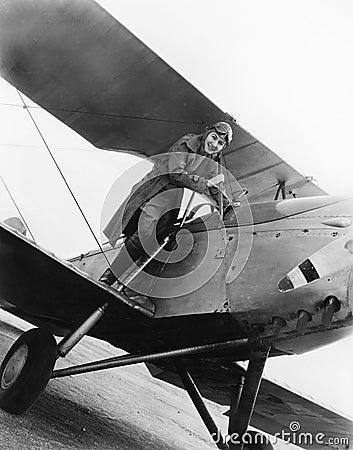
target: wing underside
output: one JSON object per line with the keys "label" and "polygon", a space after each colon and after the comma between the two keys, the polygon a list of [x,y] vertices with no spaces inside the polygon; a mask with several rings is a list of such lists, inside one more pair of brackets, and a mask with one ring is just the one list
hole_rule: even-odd
{"label": "wing underside", "polygon": [[325,193],[290,166],[222,111],[145,45],[114,18],[92,0],[62,0],[58,2],[43,0],[32,2],[25,0],[0,0],[0,41],[1,75],[8,81],[38,104],[81,135],[98,148],[133,153],[146,157],[163,152],[182,135],[191,132],[202,132],[206,125],[222,119],[231,120],[235,137],[225,153],[225,165],[248,192],[248,198],[254,201],[273,200],[280,184],[285,182],[287,194],[292,192],[297,196],[321,195]]}

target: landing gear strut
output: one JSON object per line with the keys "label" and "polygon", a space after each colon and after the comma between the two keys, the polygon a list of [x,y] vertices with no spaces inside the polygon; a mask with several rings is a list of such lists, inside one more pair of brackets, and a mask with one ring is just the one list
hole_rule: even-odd
{"label": "landing gear strut", "polygon": [[180,378],[189,395],[218,448],[223,449],[242,450],[244,446],[248,449],[268,449],[272,447],[268,442],[261,443],[267,439],[258,433],[247,431],[253,412],[260,385],[265,364],[269,354],[270,346],[265,343],[255,343],[252,348],[248,367],[245,378],[241,376],[236,385],[231,387],[231,407],[229,413],[229,418],[228,435],[227,439],[223,436],[211,417],[195,384],[189,372],[180,364],[177,366]]}
{"label": "landing gear strut", "polygon": [[[263,370],[270,351],[270,344],[245,338],[172,350],[149,354],[126,355],[95,362],[53,371],[56,359],[60,356],[65,356],[100,319],[105,313],[110,304],[106,303],[91,314],[78,328],[70,333],[57,345],[53,335],[42,329],[32,329],[22,335],[12,346],[0,367],[0,408],[15,414],[21,414],[31,406],[45,388],[50,378],[55,378],[144,362],[149,362],[175,359],[180,378],[184,386],[212,437],[218,448],[223,449],[242,450],[245,442],[246,450],[267,450],[270,446],[261,440],[261,444],[253,445],[252,436],[257,437],[258,433],[247,432],[253,412],[262,377]],[[252,348],[246,376],[236,380],[231,390],[231,407],[229,413],[228,440],[223,437],[212,418],[190,374],[183,365],[181,359],[193,355],[200,355],[210,352],[224,351],[246,346],[250,344]],[[247,434],[247,440],[242,439]]]}
{"label": "landing gear strut", "polygon": [[184,386],[195,406],[200,416],[214,441],[219,449],[228,449],[228,445],[226,444],[223,436],[210,415],[198,389],[197,388],[190,374],[184,367],[180,362],[177,365],[179,376]]}
{"label": "landing gear strut", "polygon": [[78,328],[70,333],[57,345],[53,335],[44,329],[38,328],[32,329],[24,333],[17,339],[8,352],[0,367],[0,408],[14,414],[21,414],[31,407],[46,387],[52,375],[55,363],[59,356],[64,357],[100,319],[108,308],[109,304],[105,304],[92,313]]}
{"label": "landing gear strut", "polygon": [[234,412],[231,408],[229,434],[230,436],[235,435],[239,437],[238,439],[242,443],[232,443],[232,439],[229,448],[233,450],[242,450],[244,443],[242,441],[242,437],[247,431],[253,412],[261,381],[264,368],[271,348],[265,344],[260,345],[254,345],[251,352],[248,368],[246,373],[244,386],[242,390],[238,407]]}

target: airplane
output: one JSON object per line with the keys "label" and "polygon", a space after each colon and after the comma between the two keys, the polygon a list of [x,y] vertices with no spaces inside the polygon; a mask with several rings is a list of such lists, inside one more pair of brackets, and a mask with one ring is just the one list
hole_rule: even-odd
{"label": "airplane", "polygon": [[[13,86],[98,148],[150,157],[160,154],[181,136],[189,132],[200,133],[206,125],[223,119],[232,124],[234,139],[224,153],[223,165],[238,183],[229,183],[228,188],[239,205],[221,221],[217,211],[189,218],[182,226],[192,234],[196,243],[188,257],[177,265],[165,265],[162,279],[173,279],[204,259],[207,246],[206,267],[213,275],[195,291],[180,295],[180,281],[152,286],[148,304],[141,305],[118,291],[98,282],[99,277],[120,249],[104,246],[65,261],[42,248],[24,235],[22,226],[13,227],[14,221],[0,223],[1,260],[0,306],[37,327],[23,334],[13,345],[0,367],[0,407],[15,414],[22,414],[34,403],[50,379],[144,362],[154,377],[185,388],[218,448],[241,448],[245,442],[228,444],[208,412],[201,396],[230,406],[228,436],[245,436],[250,425],[274,435],[283,431],[294,434],[289,424],[299,421],[303,433],[352,436],[352,421],[262,378],[265,363],[269,357],[304,353],[336,341],[350,334],[352,323],[352,199],[327,195],[308,178],[301,175],[237,123],[233,117],[218,108],[94,1],[1,1],[0,30],[1,75]],[[56,359],[66,356],[85,334],[96,337],[127,351],[128,355],[55,370]],[[299,446],[320,448],[323,442],[305,442]],[[135,287],[142,283],[142,271],[133,281]],[[249,360],[247,371],[237,362]],[[64,337],[57,345],[54,335]],[[336,449],[340,444],[324,442]]]}

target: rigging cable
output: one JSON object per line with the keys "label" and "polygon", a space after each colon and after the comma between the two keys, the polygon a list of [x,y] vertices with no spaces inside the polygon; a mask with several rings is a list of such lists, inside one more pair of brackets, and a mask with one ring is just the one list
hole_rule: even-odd
{"label": "rigging cable", "polygon": [[7,71],[9,76],[23,104],[23,108],[26,109],[30,117],[30,118],[38,132],[42,140],[54,163],[62,178],[71,195],[79,210],[93,237],[102,253],[109,267],[110,267],[110,263],[104,251],[102,246],[96,236],[83,211],[76,198],[65,177],[62,171],[50,149],[34,118],[29,110],[29,109],[25,102],[21,93],[16,86],[12,77],[8,70]]}
{"label": "rigging cable", "polygon": [[251,199],[258,196],[259,195],[264,193],[278,186],[278,183],[274,183],[276,184],[270,185],[270,186],[266,188],[261,191],[259,191],[255,193],[248,197],[248,199]]}
{"label": "rigging cable", "polygon": [[17,204],[13,197],[4,180],[2,176],[0,175],[1,180],[4,185],[6,190],[15,206],[24,224],[32,238],[33,241],[35,241],[35,239],[30,229]]}
{"label": "rigging cable", "polygon": [[[7,106],[17,106],[26,109],[44,144],[70,193],[81,214],[104,257],[109,267],[110,267],[110,263],[100,243],[97,238],[76,198],[59,166],[54,157],[46,141],[30,111],[30,108],[37,109],[43,109],[39,106],[31,106],[26,104],[20,92],[16,86],[12,77],[8,70],[6,69],[11,80],[20,98],[23,105],[0,103],[0,105]],[[186,122],[169,120],[167,119],[161,119],[115,114],[94,112],[55,108],[47,108],[48,111],[53,111],[77,113],[84,114],[102,116],[107,116],[134,119],[141,119],[153,121],[181,123],[188,123]],[[222,151],[221,160],[221,165],[223,165],[226,170],[226,176],[230,191],[233,198],[233,193],[231,189],[231,183],[224,155]],[[273,185],[261,191],[251,195],[248,199],[252,198],[271,189],[277,185]],[[29,229],[27,225],[28,231]]]}
{"label": "rigging cable", "polygon": [[[161,122],[181,124],[198,125],[202,122],[195,122],[167,119],[153,117],[135,116],[128,115],[124,114],[110,113],[90,111],[77,110],[73,109],[57,108],[48,108],[50,107],[44,109],[48,112],[63,112],[75,114],[90,115],[100,116],[107,117],[112,117],[139,120]],[[41,106],[33,105],[21,105],[9,103],[1,103],[0,101],[0,106],[6,106],[17,107],[29,109],[43,109]],[[19,92],[15,85],[13,85],[18,92]],[[11,79],[13,84],[12,77],[9,75]],[[21,98],[21,99],[23,103],[23,99]]]}

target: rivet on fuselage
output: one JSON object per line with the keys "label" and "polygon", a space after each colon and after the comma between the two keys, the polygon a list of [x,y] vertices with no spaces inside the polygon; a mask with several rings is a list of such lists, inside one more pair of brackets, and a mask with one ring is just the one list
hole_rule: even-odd
{"label": "rivet on fuselage", "polygon": [[296,329],[300,334],[304,334],[305,331],[307,327],[308,322],[312,320],[312,317],[310,313],[304,310],[300,310],[297,312],[298,316],[298,317]]}

